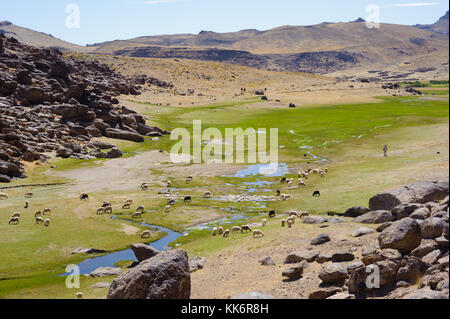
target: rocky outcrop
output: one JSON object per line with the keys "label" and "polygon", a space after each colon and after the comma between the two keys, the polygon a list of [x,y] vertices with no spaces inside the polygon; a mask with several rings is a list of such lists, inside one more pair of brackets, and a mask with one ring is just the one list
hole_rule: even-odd
{"label": "rocky outcrop", "polygon": [[[87,62],[65,55],[55,49],[40,49],[22,44],[13,38],[7,38],[0,33],[1,50],[0,58],[0,182],[8,182],[13,179],[25,177],[21,161],[47,161],[47,153],[56,152],[57,156],[64,158],[91,159],[96,158],[117,158],[123,155],[119,149],[114,148],[107,153],[101,152],[102,148],[90,143],[91,138],[104,136],[138,142],[144,141],[144,136],[160,136],[169,132],[145,125],[146,121],[144,117],[131,110],[119,105],[115,95],[138,95],[140,88],[134,79],[126,77],[97,62]],[[152,79],[152,83],[158,82]]]}
{"label": "rocky outcrop", "polygon": [[155,256],[160,252],[156,249],[150,246],[145,244],[138,243],[136,244],[129,245],[139,263],[147,259],[151,258]]}
{"label": "rocky outcrop", "polygon": [[191,282],[189,269],[188,256],[186,252],[182,250],[173,250],[169,251],[164,251],[149,259],[143,261],[126,273],[116,278],[112,283],[107,296],[108,299],[189,299],[191,291]]}

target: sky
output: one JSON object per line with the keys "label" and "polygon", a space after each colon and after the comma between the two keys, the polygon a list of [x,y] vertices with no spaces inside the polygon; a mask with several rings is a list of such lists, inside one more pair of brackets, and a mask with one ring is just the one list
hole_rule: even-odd
{"label": "sky", "polygon": [[246,29],[265,30],[284,25],[309,25],[325,22],[335,22],[352,21],[359,17],[367,19],[371,13],[366,12],[366,8],[370,3],[379,6],[380,22],[411,25],[433,23],[448,10],[449,5],[447,0],[370,0],[366,1],[356,0],[190,0],[51,0],[2,0],[0,8],[0,20],[8,20],[20,26],[47,33],[64,40],[82,45],[118,39],[129,39],[139,36],[184,33],[197,33],[203,30],[219,32],[231,32]]}

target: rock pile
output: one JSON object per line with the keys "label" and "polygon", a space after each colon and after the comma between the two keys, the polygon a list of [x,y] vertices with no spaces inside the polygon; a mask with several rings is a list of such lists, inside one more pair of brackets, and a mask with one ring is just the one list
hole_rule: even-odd
{"label": "rock pile", "polygon": [[[107,137],[142,142],[145,136],[159,136],[169,133],[158,128],[147,126],[145,117],[121,105],[115,96],[122,95],[138,95],[140,87],[135,84],[137,79],[130,79],[111,70],[108,66],[93,62],[88,62],[65,56],[57,49],[40,49],[22,44],[13,38],[8,38],[0,33],[0,182],[8,182],[13,178],[24,178],[21,161],[45,161],[47,157],[46,153],[54,153],[63,158],[76,158],[80,159],[121,157],[123,152],[111,146],[109,152],[103,152],[101,147],[89,142],[94,137]],[[150,79],[156,85],[169,85]]]}

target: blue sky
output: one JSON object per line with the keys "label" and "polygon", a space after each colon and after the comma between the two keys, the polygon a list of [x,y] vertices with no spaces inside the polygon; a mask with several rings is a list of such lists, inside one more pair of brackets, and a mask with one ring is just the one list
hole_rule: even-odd
{"label": "blue sky", "polygon": [[[202,30],[221,32],[236,31],[249,28],[263,30],[288,24],[293,25],[310,25],[325,21],[332,22],[348,21],[368,16],[365,9],[368,4],[377,4],[381,7],[380,16],[381,22],[404,24],[426,24],[433,23],[448,10],[448,0],[370,0],[366,1],[354,0],[204,0],[71,0],[1,0],[0,20],[8,20],[18,25],[44,32],[73,43],[82,44],[118,39],[126,39],[146,35],[185,33],[197,33]],[[66,28],[67,15],[66,6],[72,3],[78,5],[80,12],[80,28]]]}

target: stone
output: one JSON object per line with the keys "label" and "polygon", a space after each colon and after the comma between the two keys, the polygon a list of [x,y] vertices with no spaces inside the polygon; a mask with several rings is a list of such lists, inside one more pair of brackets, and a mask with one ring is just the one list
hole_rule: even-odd
{"label": "stone", "polygon": [[272,259],[271,257],[266,257],[261,260],[260,259],[260,264],[264,266],[274,266],[275,264],[275,263]]}
{"label": "stone", "polygon": [[93,248],[78,248],[71,253],[73,254],[100,254],[107,253],[107,251],[105,250]]}
{"label": "stone", "polygon": [[370,209],[365,207],[359,206],[355,206],[357,207],[352,207],[346,210],[346,211],[344,214],[345,217],[351,217],[355,218],[364,214],[370,212]]}
{"label": "stone", "polygon": [[142,261],[153,257],[157,255],[160,251],[150,246],[145,244],[138,243],[136,244],[129,245],[132,250],[138,262],[142,262]]}
{"label": "stone", "polygon": [[199,257],[195,256],[195,257],[189,259],[189,263],[190,273],[194,272],[198,270],[203,269],[207,261],[208,260],[204,257]]}
{"label": "stone", "polygon": [[405,218],[405,217],[409,217],[413,212],[422,207],[423,206],[419,204],[409,203],[404,203],[394,207],[391,211],[391,212],[395,217],[398,220]]}
{"label": "stone", "polygon": [[99,267],[90,273],[89,276],[93,278],[103,277],[116,276],[120,275],[122,272],[121,268],[107,267]]}
{"label": "stone", "polygon": [[324,219],[322,217],[318,216],[309,216],[305,218],[301,221],[305,224],[319,224],[324,223]]}
{"label": "stone", "polygon": [[295,252],[287,256],[284,262],[284,264],[297,263],[301,262],[305,260],[308,262],[312,262],[316,260],[317,256],[319,255],[317,252],[313,251],[302,251],[300,252]]}
{"label": "stone", "polygon": [[423,222],[420,226],[421,231],[422,233],[422,237],[425,239],[433,239],[441,236],[444,230],[445,226],[445,222],[443,219],[435,217],[431,217],[423,221]]}
{"label": "stone", "polygon": [[316,262],[322,264],[326,262],[328,262],[332,260],[332,256],[331,255],[327,255],[319,254],[316,259]]}
{"label": "stone", "polygon": [[356,237],[361,237],[365,235],[372,234],[370,233],[375,233],[375,230],[371,228],[365,227],[361,227],[351,233],[351,236]]}
{"label": "stone", "polygon": [[355,299],[355,295],[350,294],[347,292],[341,292],[343,293],[339,293],[329,296],[331,297],[325,298],[327,299],[331,299],[348,300]]}
{"label": "stone", "polygon": [[344,266],[338,263],[333,262],[322,267],[322,268],[319,274],[319,278],[321,279],[323,283],[328,284],[341,284],[344,282],[348,275],[348,273]]}
{"label": "stone", "polygon": [[325,234],[320,234],[314,238],[310,243],[312,245],[321,245],[330,241],[331,240],[329,236]]}
{"label": "stone", "polygon": [[100,289],[109,288],[111,284],[108,282],[100,282],[90,286],[90,288],[95,288]]}
{"label": "stone", "polygon": [[391,212],[386,210],[376,210],[367,213],[356,218],[355,218],[354,222],[356,223],[377,224],[381,224],[387,222],[391,222],[395,220],[395,219]]}
{"label": "stone", "polygon": [[378,239],[379,244],[380,248],[389,248],[396,249],[403,254],[407,254],[409,253],[420,245],[422,239],[422,235],[420,227],[418,223],[414,220],[408,217],[396,222],[382,232],[381,233]]}
{"label": "stone", "polygon": [[295,280],[301,278],[303,274],[303,272],[306,267],[305,263],[307,262],[305,261],[293,267],[287,269],[282,272],[282,276],[285,277],[286,277],[290,280]]}
{"label": "stone", "polygon": [[413,219],[425,220],[425,219],[429,218],[431,213],[429,209],[425,207],[423,207],[414,211],[409,217],[410,217]]}
{"label": "stone", "polygon": [[184,250],[177,249],[177,250],[164,251],[149,259],[145,260],[124,274],[116,278],[112,283],[107,296],[108,299],[189,299],[191,291],[191,281],[189,269],[188,256]]}
{"label": "stone", "polygon": [[309,294],[308,300],[309,299],[325,299],[339,292],[341,292],[341,288],[337,287],[328,287],[326,288],[320,288],[317,290]]}
{"label": "stone", "polygon": [[349,252],[337,252],[339,253],[335,253],[332,255],[332,259],[333,263],[342,262],[346,262],[353,261],[355,258],[354,254],[353,254]]}
{"label": "stone", "polygon": [[422,256],[422,261],[427,263],[431,265],[436,263],[441,255],[441,251],[438,249],[429,253],[423,257]]}
{"label": "stone", "polygon": [[433,251],[439,248],[439,247],[438,243],[434,240],[429,240],[423,239],[418,247],[411,252],[411,256],[415,256],[421,258]]}

